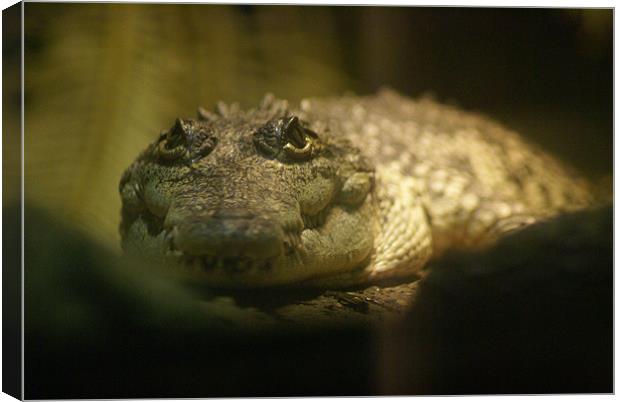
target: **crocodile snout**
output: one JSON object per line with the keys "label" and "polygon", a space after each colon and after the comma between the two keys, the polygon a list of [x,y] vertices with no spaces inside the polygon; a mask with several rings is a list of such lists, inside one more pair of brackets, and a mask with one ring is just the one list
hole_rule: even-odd
{"label": "crocodile snout", "polygon": [[240,257],[256,260],[263,260],[278,256],[283,253],[284,243],[284,233],[282,228],[273,221],[246,213],[241,214],[227,213],[222,213],[195,221],[182,223],[176,226],[174,237],[174,244],[175,248],[189,255],[199,256]]}

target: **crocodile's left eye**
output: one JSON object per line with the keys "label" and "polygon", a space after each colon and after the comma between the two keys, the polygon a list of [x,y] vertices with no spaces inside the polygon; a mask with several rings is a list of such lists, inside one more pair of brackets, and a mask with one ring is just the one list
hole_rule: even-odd
{"label": "crocodile's left eye", "polygon": [[172,127],[165,135],[158,145],[157,151],[160,158],[167,161],[171,161],[185,156],[187,152],[188,132],[188,128],[184,122],[180,119],[177,119]]}
{"label": "crocodile's left eye", "polygon": [[160,137],[160,141],[157,147],[157,154],[160,159],[164,161],[169,162],[184,158],[193,163],[207,155],[213,150],[217,143],[217,138],[205,127],[193,120],[187,120],[177,119],[171,129]]}

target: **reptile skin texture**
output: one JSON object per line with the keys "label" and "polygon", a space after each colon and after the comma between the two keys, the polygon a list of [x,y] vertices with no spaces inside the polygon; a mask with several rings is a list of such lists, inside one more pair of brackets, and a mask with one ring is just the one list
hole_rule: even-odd
{"label": "reptile skin texture", "polygon": [[180,119],[148,147],[125,172],[119,186],[123,204],[121,230],[123,250],[165,259],[186,276],[222,287],[261,287],[277,285],[343,286],[409,277],[421,271],[430,259],[440,256],[448,249],[485,248],[507,233],[566,212],[578,211],[596,203],[589,183],[572,170],[505,127],[485,117],[435,102],[432,98],[410,99],[391,90],[381,90],[375,95],[302,100],[298,106],[268,95],[257,108],[244,111],[236,105],[219,104],[213,112],[200,109],[198,119]]}

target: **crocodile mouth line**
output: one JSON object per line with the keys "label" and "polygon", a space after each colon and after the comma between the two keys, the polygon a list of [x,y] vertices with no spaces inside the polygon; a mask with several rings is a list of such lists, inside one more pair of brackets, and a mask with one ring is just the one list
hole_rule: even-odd
{"label": "crocodile mouth line", "polygon": [[172,251],[167,254],[178,261],[178,262],[187,267],[198,267],[203,271],[207,273],[212,273],[216,271],[221,271],[233,274],[242,273],[246,273],[252,271],[258,271],[269,272],[273,267],[273,259],[255,259],[244,257],[221,257],[209,255],[190,255],[177,251]]}
{"label": "crocodile mouth line", "polygon": [[204,272],[211,272],[215,270],[225,270],[231,273],[241,273],[260,270],[261,271],[269,271],[272,269],[273,263],[271,259],[263,259],[263,260],[240,257],[227,257],[225,258],[213,256],[200,256],[196,257],[187,257],[186,259],[188,264],[194,264],[198,263]]}

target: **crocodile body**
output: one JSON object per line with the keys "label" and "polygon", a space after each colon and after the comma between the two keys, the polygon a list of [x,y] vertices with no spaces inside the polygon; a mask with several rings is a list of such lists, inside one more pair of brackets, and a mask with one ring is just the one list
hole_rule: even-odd
{"label": "crocodile body", "polygon": [[235,105],[220,104],[214,113],[200,109],[198,119],[179,120],[150,145],[125,172],[119,186],[123,202],[121,232],[123,249],[168,259],[191,277],[218,286],[247,287],[292,284],[343,286],[411,276],[449,248],[477,248],[491,244],[504,234],[563,212],[582,209],[594,203],[589,184],[554,158],[525,141],[519,135],[482,116],[465,112],[429,99],[412,100],[385,89],[374,96],[303,100],[297,107],[267,95],[259,107],[244,112]]}

